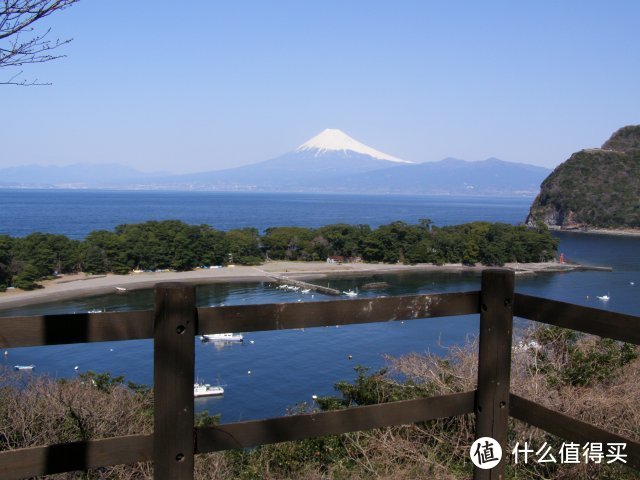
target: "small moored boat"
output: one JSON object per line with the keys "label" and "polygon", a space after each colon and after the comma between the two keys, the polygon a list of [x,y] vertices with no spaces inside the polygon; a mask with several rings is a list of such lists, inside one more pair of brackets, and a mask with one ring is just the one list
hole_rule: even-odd
{"label": "small moored boat", "polygon": [[200,337],[203,342],[243,342],[243,335],[239,333],[220,333],[218,334],[205,334]]}
{"label": "small moored boat", "polygon": [[224,394],[224,389],[220,386],[213,386],[209,384],[203,384],[196,382],[194,385],[194,397],[215,396],[219,396]]}
{"label": "small moored boat", "polygon": [[35,367],[35,365],[31,364],[33,365],[16,365],[15,364],[14,369],[20,371],[25,370],[29,371],[34,369]]}

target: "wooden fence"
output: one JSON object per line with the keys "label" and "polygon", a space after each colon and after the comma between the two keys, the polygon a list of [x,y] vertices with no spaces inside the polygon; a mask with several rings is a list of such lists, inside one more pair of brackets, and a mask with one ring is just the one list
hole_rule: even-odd
{"label": "wooden fence", "polygon": [[[156,479],[193,479],[195,454],[260,445],[418,422],[472,413],[476,414],[477,438],[488,436],[497,439],[507,453],[507,425],[510,416],[571,441],[584,442],[625,442],[628,465],[640,470],[640,444],[554,411],[510,393],[509,389],[513,315],[525,318],[640,345],[640,317],[621,314],[515,293],[513,271],[491,268],[482,272],[481,291],[317,302],[195,308],[194,286],[178,283],[159,283],[155,289],[155,309],[147,311],[34,316],[0,318],[0,348],[154,338],[154,433],[19,449],[0,452],[0,479],[15,479],[153,460]],[[331,411],[195,428],[193,390],[195,354],[194,335],[207,333],[244,332],[422,319],[480,313],[478,387],[475,391]],[[505,457],[491,470],[475,469],[474,479],[499,479],[504,477]]]}

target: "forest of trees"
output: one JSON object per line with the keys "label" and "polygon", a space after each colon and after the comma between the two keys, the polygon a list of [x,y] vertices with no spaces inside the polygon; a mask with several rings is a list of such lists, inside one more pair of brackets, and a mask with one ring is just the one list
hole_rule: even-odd
{"label": "forest of trees", "polygon": [[431,263],[435,264],[456,263],[500,266],[507,262],[532,262],[547,261],[554,258],[558,243],[543,224],[534,229],[500,223],[475,222],[454,226],[436,227],[427,218],[414,225],[399,221],[373,228],[367,225],[332,224],[318,228],[292,227],[271,227],[262,234],[255,228],[248,228],[220,231],[206,225],[189,225],[176,220],[158,221],[120,225],[113,231],[93,231],[81,242],[59,234],[35,233],[19,238],[0,234],[0,292],[10,286],[25,289],[37,288],[37,281],[60,274],[83,272],[95,274],[106,273],[126,274],[135,269],[188,271],[200,266],[236,264],[247,265],[260,264],[266,260],[323,261],[331,255],[368,262],[399,263]]}

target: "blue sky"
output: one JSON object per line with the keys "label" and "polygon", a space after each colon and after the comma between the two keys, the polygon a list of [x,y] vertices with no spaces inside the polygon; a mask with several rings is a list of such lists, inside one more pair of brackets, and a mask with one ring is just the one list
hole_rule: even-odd
{"label": "blue sky", "polygon": [[[29,164],[121,163],[146,171],[196,172],[253,163],[288,152],[325,128],[338,128],[362,142],[400,158],[421,162],[453,157],[474,161],[494,156],[505,160],[554,167],[580,148],[599,146],[620,126],[640,123],[640,63],[638,59],[640,2],[634,1],[407,1],[171,1],[84,1],[46,20],[55,37],[75,39],[62,52],[68,56],[55,62],[24,67],[23,78],[54,82],[48,87],[1,86],[3,146],[0,167]],[[13,72],[6,69],[0,73],[6,80]]]}

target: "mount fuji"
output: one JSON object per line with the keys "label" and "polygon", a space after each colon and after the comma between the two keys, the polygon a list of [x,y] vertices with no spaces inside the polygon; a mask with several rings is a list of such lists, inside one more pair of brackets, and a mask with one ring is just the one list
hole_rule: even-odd
{"label": "mount fuji", "polygon": [[387,154],[359,142],[338,129],[327,129],[299,146],[293,151],[272,159],[245,166],[222,170],[175,176],[172,181],[180,183],[188,183],[195,187],[202,185],[215,189],[229,189],[275,191],[301,191],[303,185],[309,184],[322,185],[345,175],[356,175],[394,166],[414,163]]}
{"label": "mount fuji", "polygon": [[415,163],[410,161],[400,159],[379,151],[360,142],[354,139],[338,129],[326,129],[300,146],[294,151],[299,152],[312,153],[314,157],[323,157],[329,155],[340,155],[344,158],[350,158],[355,154],[366,155],[378,160],[384,160],[396,163]]}

